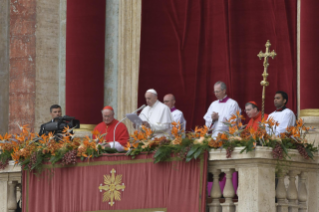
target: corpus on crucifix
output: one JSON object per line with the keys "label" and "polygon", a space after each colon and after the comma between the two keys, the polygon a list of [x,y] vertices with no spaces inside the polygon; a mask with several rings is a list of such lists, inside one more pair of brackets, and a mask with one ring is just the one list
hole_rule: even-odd
{"label": "corpus on crucifix", "polygon": [[264,112],[265,96],[266,86],[270,85],[269,84],[269,82],[267,80],[268,74],[267,70],[269,65],[268,60],[268,59],[270,56],[273,60],[276,55],[277,55],[275,51],[274,50],[270,52],[269,47],[270,49],[271,44],[268,39],[265,45],[266,49],[265,53],[264,54],[261,50],[257,55],[261,61],[261,58],[264,58],[263,67],[264,65],[264,71],[262,75],[263,76],[263,80],[261,82],[261,86],[263,86],[262,99],[262,118],[261,116],[262,120],[264,116]]}

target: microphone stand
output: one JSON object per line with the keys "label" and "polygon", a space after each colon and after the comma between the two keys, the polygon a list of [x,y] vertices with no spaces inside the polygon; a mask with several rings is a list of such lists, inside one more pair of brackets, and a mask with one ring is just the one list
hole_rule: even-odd
{"label": "microphone stand", "polygon": [[[127,118],[126,116],[118,122],[115,127],[113,133],[113,148],[115,148],[115,134],[117,126]],[[141,110],[145,107],[147,106],[145,104],[143,105],[139,108],[133,112],[131,113],[135,113]]]}

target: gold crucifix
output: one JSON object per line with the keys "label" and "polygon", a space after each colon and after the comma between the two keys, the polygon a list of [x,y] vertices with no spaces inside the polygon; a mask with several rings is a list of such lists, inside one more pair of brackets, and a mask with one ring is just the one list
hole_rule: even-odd
{"label": "gold crucifix", "polygon": [[260,84],[263,86],[262,99],[262,120],[264,117],[264,110],[265,98],[265,94],[266,86],[270,85],[269,84],[269,82],[267,80],[268,74],[267,70],[269,65],[268,60],[268,59],[270,56],[273,60],[276,55],[277,55],[275,51],[270,52],[269,49],[271,45],[271,44],[268,39],[265,45],[266,48],[266,52],[264,54],[261,50],[257,56],[258,56],[260,60],[264,57],[264,63],[263,61],[264,70],[263,75],[262,73],[263,79]]}

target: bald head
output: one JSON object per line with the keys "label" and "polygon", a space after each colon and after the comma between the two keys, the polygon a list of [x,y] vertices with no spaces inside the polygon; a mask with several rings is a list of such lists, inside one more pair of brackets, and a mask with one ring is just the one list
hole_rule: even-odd
{"label": "bald head", "polygon": [[158,98],[157,99],[157,94],[156,94],[152,92],[147,91],[145,94],[145,99],[148,106],[152,107],[154,105]]}
{"label": "bald head", "polygon": [[173,94],[169,94],[165,95],[163,100],[164,104],[168,106],[169,108],[173,108],[175,105],[175,98]]}

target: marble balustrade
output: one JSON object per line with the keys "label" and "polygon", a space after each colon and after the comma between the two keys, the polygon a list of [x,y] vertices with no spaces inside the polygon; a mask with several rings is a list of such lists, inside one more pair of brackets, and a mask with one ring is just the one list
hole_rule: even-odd
{"label": "marble balustrade", "polygon": [[[237,147],[232,154],[231,158],[226,158],[226,150],[211,150],[209,154],[209,164],[208,171],[212,173],[214,182],[218,182],[219,174],[224,171],[226,178],[226,184],[222,194],[219,184],[214,183],[210,194],[212,202],[208,204],[209,212],[270,212],[274,211],[281,212],[319,212],[318,201],[319,196],[318,189],[319,189],[318,154],[316,154],[314,160],[307,160],[302,158],[297,150],[289,150],[289,158],[285,161],[279,162],[271,156],[272,148],[258,146],[253,152],[239,154],[243,147]],[[232,173],[238,170],[238,188],[237,192],[238,198],[238,203],[233,203],[233,198],[236,194],[232,184]],[[226,198],[224,203],[220,203],[220,197]]]}
{"label": "marble balustrade", "polygon": [[[306,160],[301,157],[297,150],[289,150],[290,158],[285,162],[278,163],[278,161],[272,158],[271,152],[271,148],[257,146],[253,152],[245,153],[239,153],[244,147],[237,147],[233,152],[231,158],[226,158],[226,150],[211,150],[209,154],[209,162],[208,171],[213,174],[214,182],[218,182],[220,172],[224,172],[226,177],[226,183],[222,194],[219,183],[213,185],[210,195],[212,198],[212,202],[208,204],[209,212],[269,212],[273,211],[282,212],[319,212],[319,189],[318,154],[316,154],[314,160]],[[17,203],[21,196],[21,167],[15,166],[11,160],[9,166],[4,170],[0,170],[0,212],[13,212],[17,207]],[[236,194],[232,182],[232,173],[238,170],[238,189]],[[233,197],[238,194],[238,203],[233,203]],[[220,197],[225,198],[225,202],[220,204]],[[276,167],[278,170],[276,174]]]}
{"label": "marble balustrade", "polygon": [[10,161],[8,166],[3,170],[0,170],[0,212],[15,212],[18,206],[18,204],[17,204],[21,197],[21,167],[19,166],[15,166],[13,161]]}

